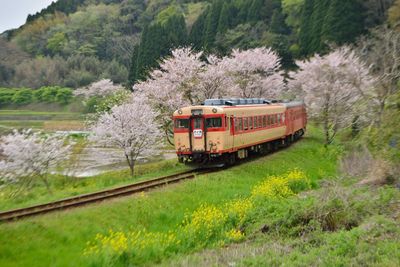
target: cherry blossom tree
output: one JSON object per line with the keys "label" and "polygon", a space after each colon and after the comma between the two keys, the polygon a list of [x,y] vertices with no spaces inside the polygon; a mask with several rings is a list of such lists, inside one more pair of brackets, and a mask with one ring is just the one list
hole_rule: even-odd
{"label": "cherry blossom tree", "polygon": [[275,98],[280,94],[284,86],[284,85],[279,56],[269,48],[262,47],[243,51],[234,49],[231,56],[224,58],[221,63],[224,65],[227,75],[231,78],[234,85],[229,92],[231,97],[232,96],[248,98],[253,97],[260,97]]}
{"label": "cherry blossom tree", "polygon": [[276,97],[281,91],[283,87],[283,80],[280,69],[280,60],[276,53],[266,48],[258,48],[244,51],[234,50],[231,57],[219,58],[214,55],[208,55],[205,62],[201,61],[202,53],[195,53],[189,48],[180,48],[172,51],[172,56],[161,61],[160,68],[151,71],[149,79],[138,83],[133,86],[134,93],[142,95],[149,99],[149,103],[158,114],[157,120],[161,125],[167,139],[170,143],[173,132],[171,114],[179,108],[193,104],[199,104],[208,98],[233,97]]}
{"label": "cherry blossom tree", "polygon": [[161,126],[169,142],[172,143],[170,139],[172,135],[172,113],[181,107],[193,104],[192,91],[198,81],[198,75],[202,70],[204,64],[200,59],[202,53],[195,53],[189,48],[180,48],[172,51],[172,56],[161,61],[159,69],[153,70],[150,74],[150,78],[145,81],[135,84],[133,88],[135,95],[142,95],[149,100],[150,104],[157,113],[157,121]]}
{"label": "cherry blossom tree", "polygon": [[290,73],[293,79],[290,84],[290,88],[302,98],[303,98],[309,110],[309,114],[322,124],[324,129],[326,145],[330,144],[333,140],[338,130],[344,127],[350,126],[352,121],[358,114],[357,103],[363,99],[363,96],[367,94],[373,84],[374,80],[369,73],[369,68],[347,46],[336,50],[325,56],[316,55],[308,61],[296,62],[300,69],[297,73]]}
{"label": "cherry blossom tree", "polygon": [[74,92],[75,97],[76,96],[83,96],[84,98],[88,98],[96,96],[99,97],[103,97],[111,95],[119,91],[124,90],[124,88],[123,87],[119,85],[115,85],[111,80],[107,79],[103,79],[101,80],[93,83],[88,86],[76,89]]}
{"label": "cherry blossom tree", "polygon": [[219,58],[214,55],[209,55],[207,58],[207,64],[203,66],[202,70],[198,73],[197,82],[191,93],[192,98],[198,103],[202,102],[206,99],[216,98],[220,98],[225,96],[229,96],[231,90],[235,85],[232,81],[227,74],[227,69],[229,69],[225,61]]}
{"label": "cherry blossom tree", "polygon": [[69,158],[71,151],[71,145],[65,145],[65,137],[53,135],[48,135],[28,130],[24,130],[21,132],[15,131],[11,134],[4,136],[0,139],[0,149],[1,153],[5,159],[0,162],[0,180],[5,183],[20,185],[20,188],[29,188],[34,184],[36,180],[43,182],[49,192],[51,192],[48,176],[51,170],[58,166]]}
{"label": "cherry blossom tree", "polygon": [[107,113],[103,113],[98,120],[91,128],[93,133],[89,140],[97,142],[105,146],[113,147],[117,147],[123,150],[126,159],[133,177],[135,164],[139,156],[149,156],[154,155],[159,143],[161,135],[158,126],[154,121],[156,114],[141,96],[135,96],[130,103],[123,104],[119,106],[115,106]]}
{"label": "cherry blossom tree", "polygon": [[369,64],[371,65],[371,73],[377,77],[375,81],[373,90],[369,91],[367,96],[370,100],[370,107],[375,110],[376,115],[374,119],[377,124],[379,124],[383,113],[389,98],[398,90],[397,87],[400,80],[400,32],[390,29],[386,26],[382,26],[371,31],[370,35],[364,37],[359,40],[358,46],[360,57]]}

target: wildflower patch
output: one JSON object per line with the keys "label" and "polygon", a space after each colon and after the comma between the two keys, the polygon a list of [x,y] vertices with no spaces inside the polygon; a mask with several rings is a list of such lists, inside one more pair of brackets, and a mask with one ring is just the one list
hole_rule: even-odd
{"label": "wildflower patch", "polygon": [[307,177],[304,172],[296,169],[284,174],[280,176],[271,176],[253,188],[249,197],[245,198],[240,198],[226,202],[219,206],[203,204],[191,213],[186,214],[181,224],[166,233],[141,231],[135,231],[126,233],[122,232],[115,232],[111,230],[106,235],[98,234],[93,242],[89,242],[84,252],[85,255],[93,257],[93,260],[100,265],[108,265],[111,261],[123,259],[130,263],[139,263],[148,260],[159,260],[164,256],[173,253],[192,251],[199,248],[221,246],[228,243],[239,242],[245,238],[245,233],[241,230],[245,224],[251,217],[252,211],[260,205],[266,205],[268,199],[275,200],[284,199],[294,195],[300,191],[305,190],[310,188],[310,181]]}

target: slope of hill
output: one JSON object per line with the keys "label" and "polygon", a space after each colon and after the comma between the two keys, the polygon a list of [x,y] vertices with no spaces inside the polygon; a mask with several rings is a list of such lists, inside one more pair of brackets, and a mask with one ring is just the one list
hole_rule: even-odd
{"label": "slope of hill", "polygon": [[[351,42],[359,35],[365,33],[367,29],[385,21],[388,9],[394,0],[374,0],[362,1],[326,0],[322,1],[304,0],[214,0],[210,1],[192,0],[149,0],[59,0],[36,14],[28,16],[27,23],[18,29],[7,33],[10,43],[30,55],[30,59],[24,62],[2,62],[0,86],[12,86],[39,87],[52,77],[51,82],[55,85],[79,87],[104,77],[109,78],[118,83],[130,84],[146,76],[148,69],[157,65],[157,59],[168,54],[171,48],[178,46],[191,45],[196,48],[219,54],[226,54],[233,48],[247,48],[259,46],[271,46],[280,53],[285,68],[293,68],[293,59],[310,55],[315,52],[323,52],[327,50],[327,43],[341,44]],[[0,50],[4,50],[4,41],[0,46]],[[32,79],[38,76],[43,79]],[[49,71],[42,74],[45,69]]]}

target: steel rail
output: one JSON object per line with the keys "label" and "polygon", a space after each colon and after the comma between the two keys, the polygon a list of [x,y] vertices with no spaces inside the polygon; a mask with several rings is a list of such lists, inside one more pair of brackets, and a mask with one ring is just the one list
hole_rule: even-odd
{"label": "steel rail", "polygon": [[183,180],[196,178],[194,176],[208,173],[215,170],[205,169],[203,170],[192,170],[180,173],[157,178],[136,183],[118,187],[91,193],[81,195],[43,204],[1,212],[0,213],[0,222],[13,221],[27,217],[30,217],[59,210],[64,210],[89,204],[98,202],[109,199],[133,194],[150,190],[151,189],[170,184],[179,182]]}

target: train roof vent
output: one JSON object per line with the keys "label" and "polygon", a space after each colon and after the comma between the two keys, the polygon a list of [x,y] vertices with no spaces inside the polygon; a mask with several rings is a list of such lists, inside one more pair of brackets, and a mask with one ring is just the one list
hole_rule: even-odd
{"label": "train roof vent", "polygon": [[274,100],[269,100],[262,98],[230,98],[228,99],[208,99],[204,101],[203,105],[208,106],[224,106],[222,105],[229,106],[243,105],[260,104],[269,104],[274,103]]}

